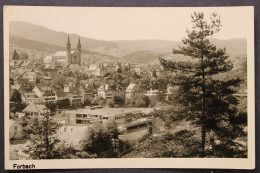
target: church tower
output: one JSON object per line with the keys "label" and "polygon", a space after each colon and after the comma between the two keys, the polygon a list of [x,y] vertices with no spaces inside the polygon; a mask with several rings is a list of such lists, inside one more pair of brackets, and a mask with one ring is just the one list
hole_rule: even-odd
{"label": "church tower", "polygon": [[81,62],[81,47],[80,38],[78,38],[77,50],[78,56],[78,63],[80,66]]}
{"label": "church tower", "polygon": [[70,65],[71,63],[71,46],[69,37],[68,35],[68,40],[66,46],[67,60],[67,65]]}

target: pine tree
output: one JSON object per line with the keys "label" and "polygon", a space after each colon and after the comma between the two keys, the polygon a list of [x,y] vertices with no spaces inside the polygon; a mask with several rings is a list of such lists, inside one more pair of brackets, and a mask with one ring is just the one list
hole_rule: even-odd
{"label": "pine tree", "polygon": [[15,51],[17,50],[14,50],[12,58],[14,60],[18,60],[19,58],[19,56],[17,52]]}
{"label": "pine tree", "polygon": [[64,153],[64,146],[62,146],[62,142],[57,138],[56,132],[59,127],[59,125],[55,122],[53,120],[49,113],[43,112],[37,117],[32,117],[29,125],[31,134],[30,136],[28,148],[26,151],[30,156],[33,159],[60,159],[66,157]]}
{"label": "pine tree", "polygon": [[160,61],[162,65],[166,69],[177,72],[172,84],[179,86],[179,90],[176,97],[183,106],[186,113],[186,117],[190,119],[195,124],[199,125],[201,128],[201,156],[205,157],[205,149],[207,138],[207,134],[213,134],[212,140],[220,140],[222,144],[226,144],[242,134],[243,125],[246,125],[246,115],[238,112],[235,105],[232,105],[224,99],[226,97],[235,93],[234,87],[237,87],[241,81],[240,79],[222,79],[222,74],[230,71],[233,67],[232,63],[228,60],[225,49],[217,49],[215,45],[211,44],[208,38],[221,30],[222,27],[220,18],[218,14],[214,13],[211,14],[209,23],[205,18],[204,14],[194,12],[191,16],[193,26],[192,30],[187,30],[187,38],[182,40],[184,46],[179,46],[178,50],[174,49],[172,54],[180,54],[192,57],[195,61],[177,62],[169,61],[161,58]]}

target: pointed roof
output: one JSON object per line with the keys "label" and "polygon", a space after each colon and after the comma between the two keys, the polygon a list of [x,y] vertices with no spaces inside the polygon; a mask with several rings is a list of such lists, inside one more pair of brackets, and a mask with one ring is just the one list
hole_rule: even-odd
{"label": "pointed roof", "polygon": [[82,44],[80,42],[80,37],[78,37],[78,44]]}
{"label": "pointed roof", "polygon": [[44,105],[40,105],[30,104],[21,112],[33,112],[40,113],[44,113],[44,110],[47,110],[47,107]]}
{"label": "pointed roof", "polygon": [[68,37],[67,44],[70,44],[70,39],[68,34]]}
{"label": "pointed roof", "polygon": [[130,83],[126,89],[126,92],[132,92],[133,88],[137,85],[134,83]]}

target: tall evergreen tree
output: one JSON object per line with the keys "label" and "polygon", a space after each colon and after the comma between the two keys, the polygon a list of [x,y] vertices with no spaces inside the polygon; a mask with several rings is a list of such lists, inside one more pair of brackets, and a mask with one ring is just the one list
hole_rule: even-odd
{"label": "tall evergreen tree", "polygon": [[14,60],[18,60],[19,58],[19,56],[17,52],[15,51],[17,50],[14,50],[12,58]]}
{"label": "tall evergreen tree", "polygon": [[56,132],[59,127],[59,125],[55,122],[53,120],[49,113],[43,112],[37,117],[33,117],[29,119],[30,133],[31,133],[29,141],[30,143],[27,150],[26,151],[30,156],[33,159],[58,159],[65,158],[68,156],[63,153],[65,152],[63,144],[57,137]]}
{"label": "tall evergreen tree", "polygon": [[210,17],[210,21],[207,21],[203,13],[198,13],[194,12],[191,16],[193,26],[191,30],[187,30],[187,38],[182,40],[184,46],[179,46],[178,50],[174,49],[172,54],[180,54],[192,57],[194,62],[187,61],[185,62],[176,62],[160,59],[161,64],[166,69],[177,72],[177,74],[173,80],[173,84],[179,86],[179,91],[176,96],[176,97],[183,106],[187,116],[195,124],[199,125],[201,128],[201,156],[205,157],[205,149],[207,138],[207,134],[214,134],[212,140],[220,140],[223,145],[231,141],[243,133],[243,128],[242,124],[246,124],[246,114],[239,113],[234,105],[232,105],[227,101],[224,98],[235,93],[234,87],[238,86],[241,81],[240,79],[227,79],[223,80],[221,76],[222,74],[230,71],[233,67],[232,63],[228,60],[225,49],[217,49],[215,45],[211,44],[208,38],[221,30],[222,27],[220,18],[218,14],[212,13]]}

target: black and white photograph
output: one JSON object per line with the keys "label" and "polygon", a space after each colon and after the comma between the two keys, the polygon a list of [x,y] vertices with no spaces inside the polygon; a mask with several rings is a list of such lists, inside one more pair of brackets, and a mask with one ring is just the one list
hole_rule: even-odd
{"label": "black and white photograph", "polygon": [[254,49],[254,7],[166,7],[162,8],[128,7],[64,7],[4,6],[4,23],[5,121],[5,160],[7,169],[92,168],[164,168],[213,168],[254,169],[255,154]]}

